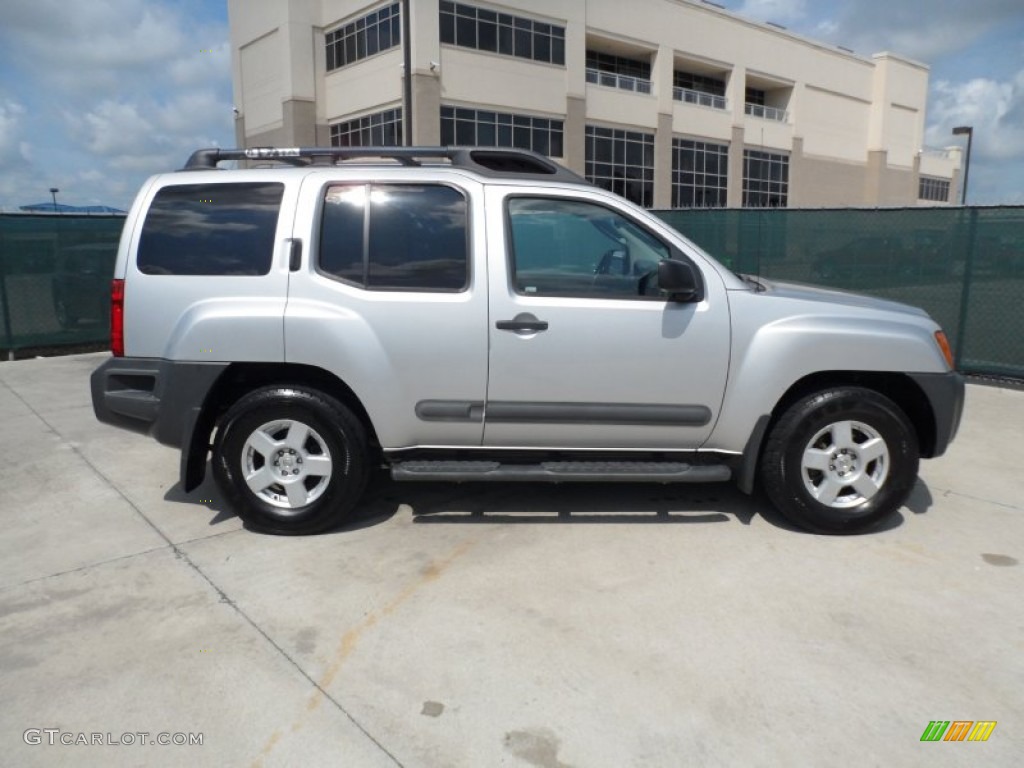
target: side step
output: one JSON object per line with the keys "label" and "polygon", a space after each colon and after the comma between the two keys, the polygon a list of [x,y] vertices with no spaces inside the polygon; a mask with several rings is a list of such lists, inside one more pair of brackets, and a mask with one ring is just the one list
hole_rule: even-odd
{"label": "side step", "polygon": [[505,464],[495,461],[404,461],[392,463],[391,478],[396,481],[442,481],[559,482],[692,482],[696,483],[729,481],[731,477],[731,469],[723,465],[693,465],[681,462],[569,461],[552,461],[533,464]]}

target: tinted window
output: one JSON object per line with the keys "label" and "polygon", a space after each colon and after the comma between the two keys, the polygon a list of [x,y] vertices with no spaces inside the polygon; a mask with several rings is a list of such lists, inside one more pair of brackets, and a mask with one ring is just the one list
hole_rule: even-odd
{"label": "tinted window", "polygon": [[634,298],[646,295],[657,295],[656,272],[660,260],[670,257],[670,249],[647,232],[616,212],[602,206],[579,201],[543,199],[514,198],[507,203],[512,245],[512,266],[514,290],[523,295],[611,298]]}
{"label": "tinted window", "polygon": [[[377,185],[373,186],[333,186],[326,192],[319,265],[323,271],[370,289],[405,290],[460,291],[468,285],[467,203],[464,196],[455,189],[441,186]],[[363,237],[367,214],[369,241]]]}
{"label": "tinted window", "polygon": [[364,281],[364,214],[366,189],[364,185],[331,186],[326,193],[321,228],[320,269],[346,281],[362,285]]}
{"label": "tinted window", "polygon": [[164,187],[156,195],[145,218],[139,242],[137,261],[139,270],[146,274],[202,275],[263,275],[269,272],[273,253],[276,227],[284,186],[280,183],[255,182],[230,184],[195,184]]}

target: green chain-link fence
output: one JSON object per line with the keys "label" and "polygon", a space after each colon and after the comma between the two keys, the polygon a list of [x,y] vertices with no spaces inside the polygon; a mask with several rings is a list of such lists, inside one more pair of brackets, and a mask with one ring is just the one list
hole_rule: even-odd
{"label": "green chain-link fence", "polygon": [[809,283],[888,298],[922,307],[946,330],[955,351],[958,368],[967,373],[1024,377],[1024,207],[807,210],[773,209],[725,209],[660,211],[654,212],[732,269],[773,279]]}
{"label": "green chain-link fence", "polygon": [[109,292],[117,246],[124,219],[120,216],[42,215],[2,215],[0,219],[0,346],[5,358],[22,349],[96,343],[106,341],[109,335]]}
{"label": "green chain-link fence", "polygon": [[[959,367],[964,372],[1024,377],[1024,207],[863,210],[722,209],[661,211],[655,213],[731,268],[769,278],[818,284],[889,298],[923,307],[945,328],[954,347]],[[108,336],[109,281],[124,217],[0,215],[0,348],[6,354],[20,349],[104,342]]]}

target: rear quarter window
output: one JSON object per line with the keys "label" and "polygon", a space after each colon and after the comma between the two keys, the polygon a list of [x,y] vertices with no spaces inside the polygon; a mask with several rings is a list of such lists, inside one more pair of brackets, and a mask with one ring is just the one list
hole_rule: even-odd
{"label": "rear quarter window", "polygon": [[153,275],[220,275],[247,276],[264,275],[269,272],[273,254],[275,234],[284,185],[277,182],[248,182],[242,183],[176,185],[164,187],[157,192],[144,220],[137,253],[137,267],[142,273]]}

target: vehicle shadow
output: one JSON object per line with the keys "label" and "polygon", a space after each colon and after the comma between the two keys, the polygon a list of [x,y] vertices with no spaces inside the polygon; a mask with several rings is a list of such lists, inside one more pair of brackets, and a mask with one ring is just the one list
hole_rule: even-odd
{"label": "vehicle shadow", "polygon": [[[376,526],[393,518],[404,506],[409,508],[414,524],[706,524],[736,521],[747,527],[757,515],[776,528],[798,533],[805,533],[785,520],[759,491],[748,497],[730,484],[568,483],[563,484],[470,482],[464,483],[394,482],[385,470],[374,472],[352,521],[329,532],[340,533]],[[188,504],[200,503],[215,513],[208,523],[212,527],[235,517],[209,472],[200,487],[186,494],[177,482],[164,495],[166,501]],[[927,484],[920,477],[903,508],[916,515],[926,514],[934,502]],[[871,532],[880,533],[900,527],[906,518],[898,511]]]}
{"label": "vehicle shadow", "polygon": [[643,483],[472,483],[396,483],[383,474],[374,480],[369,494],[375,504],[409,506],[415,524],[690,524],[727,522],[733,518],[748,526],[755,515],[764,513],[765,502],[742,495],[730,485],[658,485]]}

